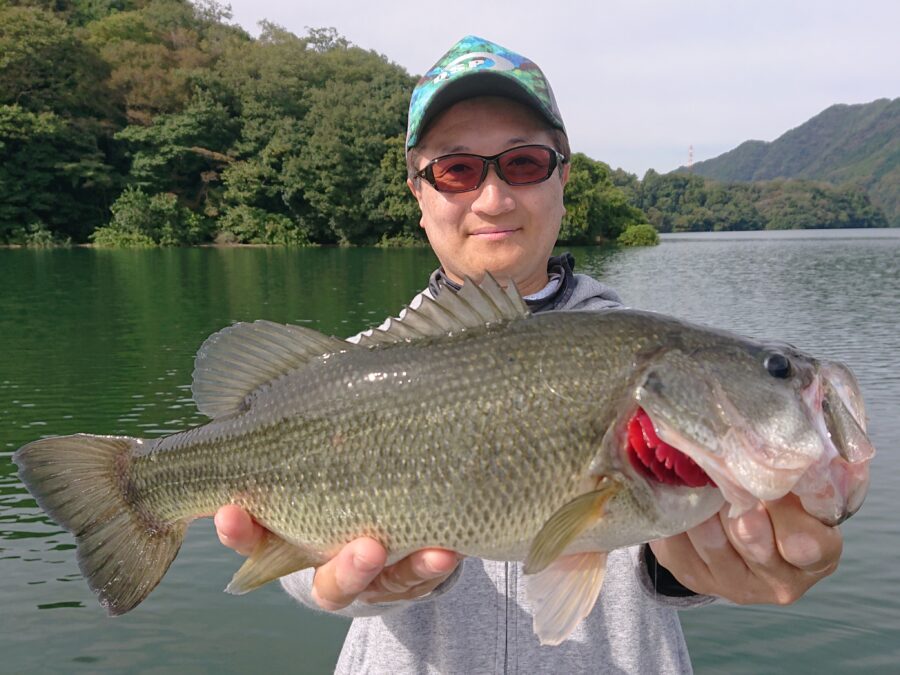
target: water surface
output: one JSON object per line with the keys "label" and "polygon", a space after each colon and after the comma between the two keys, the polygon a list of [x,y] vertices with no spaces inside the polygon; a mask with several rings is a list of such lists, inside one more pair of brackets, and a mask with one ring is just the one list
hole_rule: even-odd
{"label": "water surface", "polygon": [[[349,335],[397,311],[423,283],[436,262],[427,250],[350,250],[200,249],[132,251],[58,250],[52,251],[0,250],[0,572],[3,578],[3,629],[0,640],[3,672],[251,672],[264,665],[269,672],[322,672],[332,669],[347,623],[294,605],[273,585],[239,598],[220,592],[241,560],[217,544],[210,520],[197,521],[164,581],[137,611],[116,619],[107,619],[78,573],[71,537],[44,517],[17,480],[9,456],[18,446],[42,436],[83,432],[155,437],[203,422],[189,398],[193,354],[207,335],[234,321],[262,318],[305,325],[334,335]],[[844,524],[845,552],[839,571],[790,608],[716,606],[682,613],[691,652],[697,672],[896,672],[900,662],[900,531],[894,499],[900,491],[900,363],[900,230],[669,235],[659,247],[626,250],[576,249],[577,266],[616,287],[628,304],[758,336],[787,340],[814,353],[844,360],[858,375],[867,403],[872,438],[879,449],[869,497],[860,514]]]}

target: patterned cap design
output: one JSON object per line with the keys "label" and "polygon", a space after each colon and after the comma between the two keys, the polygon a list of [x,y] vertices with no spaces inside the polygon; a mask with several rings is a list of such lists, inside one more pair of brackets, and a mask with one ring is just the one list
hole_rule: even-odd
{"label": "patterned cap design", "polygon": [[460,100],[485,95],[506,96],[537,110],[553,127],[566,131],[550,84],[538,66],[530,60],[488,40],[475,36],[466,36],[454,45],[417,83],[410,100],[406,146],[407,150],[419,143],[423,131],[437,114]]}

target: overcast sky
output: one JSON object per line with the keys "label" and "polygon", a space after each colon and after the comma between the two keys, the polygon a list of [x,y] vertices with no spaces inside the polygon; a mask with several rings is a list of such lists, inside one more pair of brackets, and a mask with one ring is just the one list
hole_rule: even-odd
{"label": "overcast sky", "polygon": [[472,33],[492,40],[533,59],[551,80],[574,150],[642,176],[649,167],[665,172],[687,163],[690,145],[696,161],[714,157],[749,139],[772,140],[835,103],[860,103],[900,96],[900,1],[896,0],[606,0],[430,1],[398,2],[391,0],[232,0],[233,20],[257,36],[259,21],[266,19],[302,36],[306,27],[332,27],[357,46],[377,51],[416,75],[423,73],[461,36]]}

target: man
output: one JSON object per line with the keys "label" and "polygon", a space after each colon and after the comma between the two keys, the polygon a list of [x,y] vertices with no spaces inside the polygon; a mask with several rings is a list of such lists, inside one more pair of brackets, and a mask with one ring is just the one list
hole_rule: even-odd
{"label": "man", "polygon": [[[790,603],[836,568],[842,547],[841,534],[805,513],[796,499],[790,496],[759,506],[733,521],[724,512],[686,533],[610,555],[604,588],[596,607],[567,641],[556,647],[541,647],[532,633],[530,608],[524,597],[520,564],[460,558],[455,552],[435,549],[421,551],[385,568],[386,552],[375,540],[363,538],[346,545],[328,564],[283,578],[284,589],[304,603],[355,617],[337,671],[495,672],[499,671],[554,672],[623,670],[627,672],[683,672],[691,669],[675,609],[710,603],[716,596],[740,603]],[[418,83],[411,100],[407,141],[409,186],[422,212],[421,223],[441,264],[424,293],[433,292],[439,279],[453,287],[467,276],[479,280],[486,269],[499,278],[513,279],[534,312],[552,309],[601,309],[619,305],[615,293],[590,277],[572,274],[570,256],[550,257],[564,213],[563,190],[569,175],[569,149],[564,126],[548,82],[534,63],[495,44],[472,36],[460,40]],[[264,530],[239,509],[230,505],[219,510],[215,520],[222,543],[249,555]]]}

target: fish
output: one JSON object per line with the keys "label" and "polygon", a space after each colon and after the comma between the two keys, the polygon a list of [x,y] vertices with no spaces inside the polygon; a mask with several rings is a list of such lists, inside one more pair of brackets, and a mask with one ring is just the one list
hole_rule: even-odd
{"label": "fish", "polygon": [[608,552],[686,531],[728,506],[733,517],[759,503],[795,493],[808,513],[832,526],[858,511],[867,493],[869,463],[876,451],[866,434],[866,415],[860,387],[851,370],[840,362],[815,358],[786,343],[753,339],[653,312],[628,309],[531,313],[514,286],[487,275],[477,284],[469,278],[458,293],[446,287],[354,344],[304,327],[261,320],[231,325],[210,336],[196,354],[192,390],[198,409],[212,419],[204,425],[156,439],[81,434],[43,438],[23,446],[13,455],[22,481],[48,516],[75,535],[79,570],[111,616],[131,611],[157,586],[177,554],[189,523],[228,504],[238,504],[266,529],[266,534],[225,589],[239,595],[295,571],[324,564],[345,544],[361,536],[374,537],[388,550],[388,565],[423,547],[438,547],[485,559],[523,561],[536,634],[543,644],[560,644],[590,611],[601,591]]}

